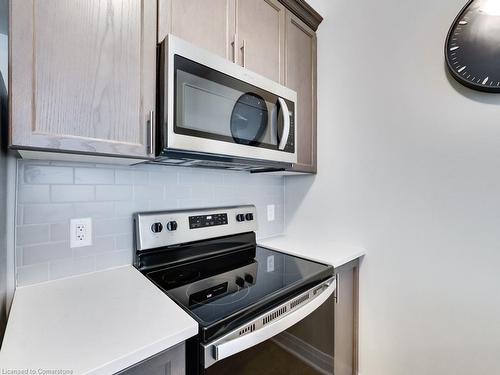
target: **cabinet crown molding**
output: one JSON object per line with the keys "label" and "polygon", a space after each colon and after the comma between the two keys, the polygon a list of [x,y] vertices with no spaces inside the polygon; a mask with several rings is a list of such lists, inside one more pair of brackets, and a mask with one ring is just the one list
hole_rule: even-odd
{"label": "cabinet crown molding", "polygon": [[284,5],[301,20],[312,29],[316,31],[323,20],[323,17],[315,10],[304,0],[280,0],[278,1]]}

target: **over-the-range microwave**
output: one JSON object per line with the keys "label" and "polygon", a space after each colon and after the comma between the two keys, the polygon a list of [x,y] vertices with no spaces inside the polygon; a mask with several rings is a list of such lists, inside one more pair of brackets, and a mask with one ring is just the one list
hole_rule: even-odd
{"label": "over-the-range microwave", "polygon": [[282,170],[297,162],[296,120],[297,116],[297,95],[294,91],[223,58],[191,44],[175,36],[168,35],[159,47],[158,96],[158,110],[156,138],[157,155],[156,162],[179,165],[257,171]]}

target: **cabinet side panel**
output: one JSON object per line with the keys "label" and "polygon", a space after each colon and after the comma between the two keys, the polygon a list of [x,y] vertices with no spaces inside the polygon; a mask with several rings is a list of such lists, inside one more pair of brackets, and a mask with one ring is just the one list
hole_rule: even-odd
{"label": "cabinet side panel", "polygon": [[316,57],[316,38],[315,33],[294,16],[289,13],[287,18],[286,55],[286,85],[297,92],[297,128],[298,166],[300,170],[305,166],[306,171],[315,172],[316,168]]}
{"label": "cabinet side panel", "polygon": [[10,0],[10,16],[9,67],[10,71],[9,86],[9,99],[10,145],[28,145],[33,124],[33,1],[28,0],[24,1],[20,1]]}
{"label": "cabinet side panel", "polygon": [[335,343],[334,366],[334,375],[352,375],[354,366],[353,360],[354,336],[354,299],[355,295],[354,288],[354,269],[349,269],[344,271],[339,271],[338,298],[338,302],[335,306]]}

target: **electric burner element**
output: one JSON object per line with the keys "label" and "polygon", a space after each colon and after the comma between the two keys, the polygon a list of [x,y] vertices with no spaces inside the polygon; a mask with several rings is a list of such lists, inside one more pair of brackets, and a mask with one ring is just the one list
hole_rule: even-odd
{"label": "electric burner element", "polygon": [[168,285],[176,284],[181,283],[187,283],[196,281],[200,277],[200,273],[198,270],[190,268],[186,268],[177,271],[179,272],[167,272],[162,275],[162,280]]}
{"label": "electric burner element", "polygon": [[[204,369],[228,355],[222,347],[234,347],[231,342],[246,335],[245,346],[249,347],[275,334],[277,328],[268,329],[268,325],[278,322],[286,328],[314,310],[332,294],[336,285],[333,275],[333,267],[287,254],[256,246],[257,213],[254,205],[233,207],[163,212],[139,213],[134,215],[136,246],[134,265],[199,323],[199,335],[188,342],[189,356],[197,360],[189,362],[188,373],[203,373]],[[176,230],[158,231],[172,222],[176,223]],[[254,340],[248,339],[258,333]]]}
{"label": "electric burner element", "polygon": [[[196,292],[191,288],[186,289],[186,295],[189,299],[189,305],[192,311],[196,305],[206,304],[210,301],[210,306],[219,306],[226,305],[230,303],[236,303],[240,300],[244,299],[248,294],[249,290],[248,287],[242,286],[244,287],[237,286],[237,289],[234,291],[228,291],[230,284],[235,281],[229,278],[223,279],[217,278],[220,283],[212,287],[207,288],[201,291]],[[245,292],[239,294],[239,299],[229,302],[225,302],[219,298],[230,293],[238,292],[243,291]]]}
{"label": "electric burner element", "polygon": [[[185,280],[179,279],[177,281],[163,282],[158,280],[171,280],[172,276],[185,274],[182,269],[172,273],[169,269],[153,271],[147,275],[173,299],[184,306],[190,308],[201,303],[210,303],[214,306],[211,302],[229,294],[241,291],[254,284],[257,274],[257,263],[253,260],[251,263],[226,272],[213,274],[200,280],[200,275],[205,274],[199,271],[196,272],[197,277],[191,283],[186,283]],[[218,262],[224,262],[224,257],[219,257]],[[204,266],[200,264],[200,268]],[[189,267],[188,270],[193,271]]]}

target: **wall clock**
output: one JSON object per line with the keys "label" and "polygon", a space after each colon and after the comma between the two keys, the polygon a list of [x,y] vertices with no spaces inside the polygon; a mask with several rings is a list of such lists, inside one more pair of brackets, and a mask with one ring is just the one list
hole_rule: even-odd
{"label": "wall clock", "polygon": [[471,0],[461,11],[452,25],[447,37],[445,49],[446,61],[451,74],[458,82],[472,89],[489,92],[500,93],[500,0]]}

